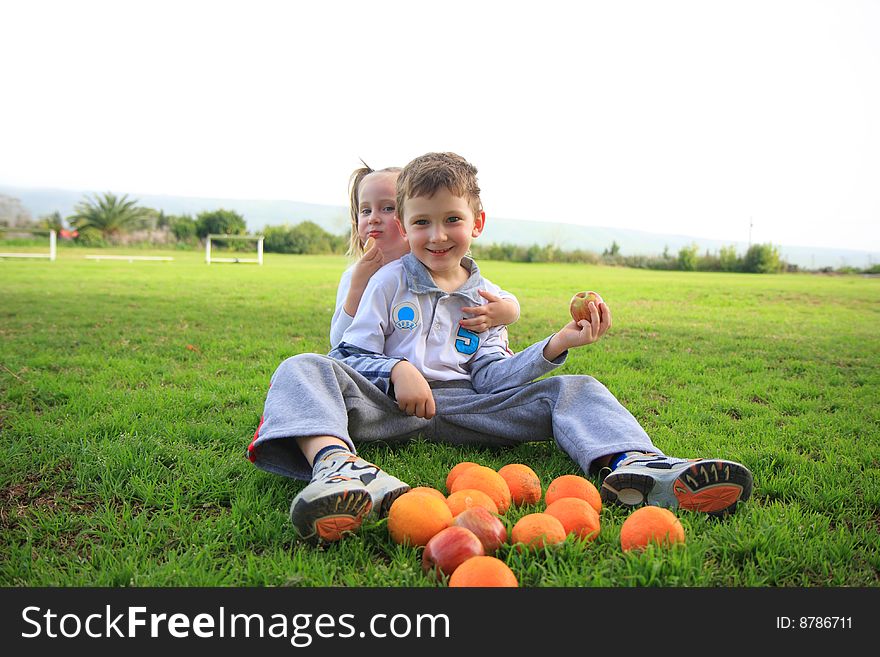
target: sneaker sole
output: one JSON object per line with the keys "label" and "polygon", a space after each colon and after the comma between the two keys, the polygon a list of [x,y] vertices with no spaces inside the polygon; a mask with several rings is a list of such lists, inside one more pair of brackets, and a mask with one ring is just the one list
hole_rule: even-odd
{"label": "sneaker sole", "polygon": [[667,471],[647,472],[610,473],[603,481],[600,492],[603,501],[624,506],[635,507],[647,504],[707,513],[711,515],[722,516],[735,511],[737,504],[748,499],[752,489],[752,476],[748,469],[738,463],[721,460],[702,460],[691,463],[684,463]]}
{"label": "sneaker sole", "polygon": [[295,528],[302,538],[309,540],[321,540],[331,542],[340,540],[345,534],[355,532],[372,509],[372,498],[366,489],[355,490],[339,491],[318,497],[312,500],[298,499],[291,508],[290,516]]}

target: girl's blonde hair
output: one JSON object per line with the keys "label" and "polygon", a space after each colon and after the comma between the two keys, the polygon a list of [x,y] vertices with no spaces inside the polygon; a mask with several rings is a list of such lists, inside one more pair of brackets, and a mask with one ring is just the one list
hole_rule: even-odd
{"label": "girl's blonde hair", "polygon": [[347,255],[353,258],[358,258],[362,256],[364,252],[362,243],[358,233],[359,203],[359,188],[364,178],[373,173],[399,173],[403,170],[399,167],[389,167],[378,170],[374,170],[361,160],[363,166],[355,170],[350,176],[349,187],[351,231],[350,238],[349,247],[347,251]]}

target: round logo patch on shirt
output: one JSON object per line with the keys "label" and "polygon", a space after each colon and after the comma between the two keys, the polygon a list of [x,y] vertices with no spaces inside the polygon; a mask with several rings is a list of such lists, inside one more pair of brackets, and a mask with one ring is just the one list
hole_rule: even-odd
{"label": "round logo patch on shirt", "polygon": [[411,330],[416,328],[420,323],[420,314],[418,306],[410,302],[406,301],[398,304],[392,309],[392,319],[395,327],[402,330]]}

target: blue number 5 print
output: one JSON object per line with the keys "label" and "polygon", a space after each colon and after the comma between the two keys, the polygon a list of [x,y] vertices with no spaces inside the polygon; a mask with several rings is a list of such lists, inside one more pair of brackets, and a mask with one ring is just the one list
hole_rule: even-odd
{"label": "blue number 5 print", "polygon": [[479,345],[479,336],[475,333],[460,326],[457,332],[458,339],[455,340],[455,347],[458,352],[469,355],[475,353]]}

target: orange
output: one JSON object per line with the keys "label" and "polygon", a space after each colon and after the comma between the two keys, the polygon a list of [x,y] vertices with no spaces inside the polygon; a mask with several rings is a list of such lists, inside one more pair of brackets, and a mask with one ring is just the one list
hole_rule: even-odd
{"label": "orange", "polygon": [[409,491],[397,498],[390,507],[387,520],[387,527],[392,540],[399,544],[407,543],[414,546],[425,546],[433,536],[450,525],[453,519],[452,515],[444,500],[437,499],[434,495]]}
{"label": "orange", "polygon": [[446,499],[445,495],[440,491],[434,488],[425,486],[411,488],[409,492],[423,494],[427,494],[435,497],[438,499],[445,501]]}
{"label": "orange", "polygon": [[495,503],[499,513],[504,514],[511,504],[511,493],[506,481],[494,470],[485,466],[476,465],[467,469],[455,478],[452,484],[452,493],[465,489],[477,489],[487,494]]}
{"label": "orange", "polygon": [[508,566],[498,558],[490,556],[475,556],[465,561],[455,569],[449,580],[448,587],[518,587],[517,578]]}
{"label": "orange", "polygon": [[593,541],[597,537],[600,529],[600,520],[599,515],[593,507],[586,501],[578,498],[569,497],[559,499],[546,507],[545,513],[556,517],[561,523],[566,533],[575,535],[582,540]]}
{"label": "orange", "polygon": [[446,484],[447,493],[452,493],[452,485],[456,478],[463,472],[471,467],[478,465],[477,463],[466,461],[459,463],[453,467],[447,475]]}
{"label": "orange", "polygon": [[512,502],[518,506],[525,504],[534,504],[540,501],[542,495],[541,482],[536,473],[530,468],[523,464],[507,464],[497,471],[505,480],[511,492]]}
{"label": "orange", "polygon": [[524,516],[516,523],[511,531],[510,543],[523,545],[516,545],[520,551],[524,547],[528,549],[537,549],[565,541],[566,532],[561,522],[554,516],[544,513],[533,513]]}
{"label": "orange", "polygon": [[567,497],[573,497],[582,499],[586,501],[599,513],[602,507],[601,497],[595,486],[589,481],[583,477],[576,475],[563,475],[554,479],[549,485],[546,492],[545,500],[548,505],[559,499]]}
{"label": "orange", "polygon": [[655,506],[644,506],[631,513],[623,523],[620,534],[621,546],[624,551],[635,549],[643,549],[651,542],[663,545],[668,545],[685,542],[684,530],[678,518],[672,512],[667,509]]}
{"label": "orange", "polygon": [[448,505],[453,516],[457,516],[466,509],[476,506],[480,506],[495,514],[499,513],[496,503],[487,494],[480,490],[474,489],[461,489],[450,495],[446,500],[447,505]]}

